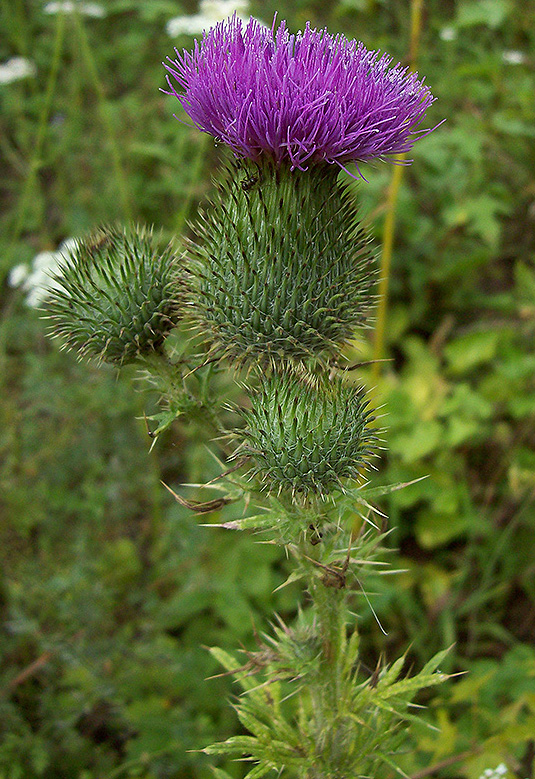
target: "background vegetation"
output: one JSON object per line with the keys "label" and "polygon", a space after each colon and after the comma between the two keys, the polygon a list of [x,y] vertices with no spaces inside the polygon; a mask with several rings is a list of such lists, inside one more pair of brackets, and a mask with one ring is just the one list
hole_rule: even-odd
{"label": "background vegetation", "polygon": [[[6,281],[9,268],[102,222],[131,219],[160,225],[169,236],[183,233],[209,191],[223,151],[193,129],[171,118],[179,104],[157,91],[163,84],[162,59],[191,38],[169,39],[164,26],[173,15],[197,12],[195,4],[170,0],[105,0],[105,18],[45,14],[38,0],[2,0],[0,62],[20,54],[36,63],[36,77],[0,86],[0,301],[2,308],[0,339],[0,778],[89,779],[120,777],[200,779],[212,775],[202,754],[191,751],[237,731],[228,678],[204,679],[218,670],[203,645],[252,646],[275,610],[291,621],[300,595],[297,587],[272,592],[284,579],[288,563],[275,548],[255,544],[254,538],[200,526],[196,518],[173,501],[159,483],[205,482],[220,468],[208,450],[209,435],[196,421],[175,425],[151,452],[142,413],[156,403],[110,369],[81,364],[45,338],[46,323]],[[382,651],[390,661],[410,646],[409,661],[418,668],[437,650],[453,643],[446,671],[468,671],[422,700],[439,731],[416,730],[405,762],[408,775],[474,778],[504,762],[510,777],[535,778],[535,242],[535,7],[519,0],[425,0],[418,65],[437,97],[429,122],[448,121],[417,145],[399,193],[387,333],[388,357],[374,393],[384,405],[387,449],[376,478],[378,484],[430,477],[384,501],[392,526],[392,564],[405,572],[381,579],[369,597],[388,635],[384,638],[365,600],[357,600],[366,661],[373,669]],[[275,9],[295,30],[309,20],[406,59],[410,35],[409,0],[287,0],[252,3],[252,13],[269,23]],[[369,182],[352,184],[364,217],[380,247],[392,167],[384,164],[365,170]],[[354,349],[357,360],[372,356],[372,334]],[[240,765],[224,767],[239,778]],[[229,399],[240,399],[229,383]]]}

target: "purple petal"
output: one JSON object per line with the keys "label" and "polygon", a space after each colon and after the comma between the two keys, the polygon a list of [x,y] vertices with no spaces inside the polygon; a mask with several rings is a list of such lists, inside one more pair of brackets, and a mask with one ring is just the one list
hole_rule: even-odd
{"label": "purple petal", "polygon": [[[366,49],[362,43],[347,40],[343,35],[332,36],[325,31],[307,27],[295,35],[289,33],[284,22],[269,30],[252,18],[246,25],[235,15],[205,33],[200,45],[196,42],[193,53],[184,51],[167,64],[169,93],[175,95],[196,126],[230,146],[236,156],[256,159],[267,154],[278,162],[288,162],[292,168],[305,169],[309,163],[327,162],[340,164],[382,158],[410,151],[417,139],[430,131],[416,129],[434,98],[422,79],[400,64],[391,67],[392,60],[388,55]],[[177,81],[180,91],[174,89],[171,79]]]}

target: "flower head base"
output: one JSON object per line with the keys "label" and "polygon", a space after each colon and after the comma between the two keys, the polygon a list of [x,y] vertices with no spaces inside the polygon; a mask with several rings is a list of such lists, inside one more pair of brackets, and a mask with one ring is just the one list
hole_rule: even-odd
{"label": "flower head base", "polygon": [[138,357],[159,348],[170,330],[177,324],[180,312],[180,283],[176,257],[170,245],[161,251],[151,232],[143,228],[126,229],[113,227],[103,227],[84,240],[78,240],[70,258],[65,259],[53,278],[54,288],[50,293],[46,308],[53,323],[53,335],[61,337],[66,347],[76,349],[82,357],[95,357],[99,360],[120,365],[134,361]]}
{"label": "flower head base", "polygon": [[193,317],[206,334],[215,354],[227,357],[238,365],[249,366],[260,363],[264,366],[327,364],[354,335],[356,327],[366,326],[374,300],[372,288],[376,280],[374,263],[367,236],[360,226],[356,209],[346,186],[337,180],[337,171],[326,164],[315,166],[306,173],[270,163],[261,165],[248,161],[236,161],[227,170],[218,192],[197,227],[198,245],[194,246],[189,263]]}
{"label": "flower head base", "polygon": [[252,18],[246,26],[235,15],[204,34],[202,43],[196,42],[193,53],[185,51],[164,65],[180,87],[178,92],[168,76],[169,93],[176,96],[197,127],[230,146],[236,156],[254,159],[267,155],[278,163],[287,162],[293,168],[306,169],[310,163],[324,162],[340,164],[371,160],[410,151],[417,137],[430,131],[415,131],[434,97],[418,76],[399,64],[391,68],[392,58],[366,49],[362,43],[307,26],[304,31],[291,36],[283,21],[277,29],[268,30]]}

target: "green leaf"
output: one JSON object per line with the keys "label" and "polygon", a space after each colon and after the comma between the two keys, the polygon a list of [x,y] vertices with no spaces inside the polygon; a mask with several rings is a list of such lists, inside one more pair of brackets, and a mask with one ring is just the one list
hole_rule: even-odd
{"label": "green leaf", "polygon": [[[352,490],[347,490],[347,494],[353,495],[356,500],[359,501],[361,495],[368,500],[372,500],[376,498],[385,496],[412,486],[429,478],[428,475],[424,475],[410,481],[393,484],[374,487],[365,487]],[[421,496],[418,492],[417,499]]]}
{"label": "green leaf", "polygon": [[440,651],[433,656],[424,666],[421,673],[424,675],[432,673],[436,671],[450,653],[453,647],[447,647],[449,648]]}
{"label": "green leaf", "polygon": [[479,196],[466,199],[447,208],[443,213],[443,217],[447,226],[454,228],[465,226],[468,231],[484,240],[487,245],[493,249],[497,248],[501,232],[501,223],[499,216],[508,213],[509,207],[498,198],[484,194]]}
{"label": "green leaf", "polygon": [[441,424],[435,420],[428,420],[416,424],[412,429],[407,432],[395,434],[390,441],[390,447],[393,452],[400,455],[403,462],[410,463],[425,457],[434,451],[439,445],[442,435],[443,429]]}
{"label": "green leaf", "polygon": [[478,420],[487,419],[493,415],[493,405],[479,393],[472,390],[468,382],[461,382],[453,386],[449,395],[443,402],[441,409],[441,416],[452,416],[456,418],[460,415],[467,418],[473,417]]}
{"label": "green leaf", "polygon": [[425,509],[419,512],[415,528],[415,533],[419,543],[424,549],[431,549],[442,546],[464,534],[467,528],[469,520],[467,516],[459,514],[441,514],[431,510]]}
{"label": "green leaf", "polygon": [[272,766],[265,764],[259,764],[249,771],[243,779],[260,779],[268,774],[274,770]]}
{"label": "green leaf", "polygon": [[268,515],[256,515],[254,516],[232,520],[222,523],[208,523],[202,526],[211,527],[218,527],[231,530],[259,530],[272,527],[274,521],[272,517]]}
{"label": "green leaf", "polygon": [[399,712],[396,708],[382,700],[376,699],[373,703],[380,709],[394,715],[397,718],[407,723],[413,723],[416,725],[425,727],[435,731],[439,730],[438,729],[420,717],[404,710]]}
{"label": "green leaf", "polygon": [[511,4],[505,0],[466,0],[458,7],[456,22],[456,26],[461,27],[469,27],[477,25],[484,25],[493,29],[499,28],[507,18],[511,11]]}
{"label": "green leaf", "polygon": [[[243,726],[262,742],[267,745],[269,745],[273,736],[273,731],[256,717],[248,711],[242,705],[238,705],[236,709],[238,717]],[[267,719],[272,714],[266,705],[264,713]]]}
{"label": "green leaf", "polygon": [[500,339],[500,332],[493,330],[483,330],[462,335],[445,346],[444,353],[450,369],[454,374],[463,374],[478,366],[488,362],[495,357]]}
{"label": "green leaf", "polygon": [[206,747],[202,750],[207,754],[216,755],[234,754],[239,756],[253,754],[259,745],[258,741],[255,737],[249,736],[235,736],[224,741]]}
{"label": "green leaf", "polygon": [[389,667],[383,672],[378,683],[378,688],[385,688],[385,689],[394,683],[401,673],[405,660],[405,655],[399,658]]}
{"label": "green leaf", "polygon": [[157,426],[155,430],[151,431],[151,435],[154,439],[167,430],[171,425],[182,413],[182,411],[174,409],[170,409],[150,416],[146,417],[147,421],[152,421],[157,423]]}
{"label": "green leaf", "polygon": [[409,695],[411,696],[422,689],[442,683],[448,678],[447,674],[436,673],[426,675],[423,672],[414,677],[402,680],[382,689],[382,696],[386,699],[400,695],[405,696]]}
{"label": "green leaf", "polygon": [[535,128],[532,123],[523,121],[508,114],[504,112],[498,112],[492,118],[492,124],[496,130],[514,137],[523,137],[533,139],[535,139]]}
{"label": "green leaf", "polygon": [[484,432],[481,429],[480,423],[473,419],[467,419],[460,417],[453,417],[447,420],[446,427],[446,440],[450,447],[455,448],[466,441],[474,439]]}
{"label": "green leaf", "polygon": [[301,569],[294,569],[289,575],[282,584],[277,587],[275,591],[278,591],[295,582],[303,579],[306,575],[305,571]]}

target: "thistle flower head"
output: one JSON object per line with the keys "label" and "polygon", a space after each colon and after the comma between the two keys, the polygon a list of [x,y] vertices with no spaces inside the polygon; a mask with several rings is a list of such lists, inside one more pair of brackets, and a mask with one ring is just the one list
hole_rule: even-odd
{"label": "thistle flower head", "polygon": [[99,360],[119,364],[131,362],[137,357],[159,347],[167,334],[178,322],[180,309],[180,284],[176,257],[171,246],[161,250],[151,231],[143,228],[126,229],[105,226],[77,243],[69,258],[65,260],[53,278],[54,287],[47,301],[48,318],[53,322],[52,335],[61,337],[66,347],[77,350],[82,357],[95,357]]}
{"label": "thistle flower head", "polygon": [[252,395],[252,408],[245,414],[246,428],[241,434],[243,443],[240,451],[250,454],[255,463],[254,472],[270,491],[289,491],[307,496],[314,493],[324,495],[337,486],[342,478],[358,479],[375,453],[378,432],[372,426],[373,419],[363,389],[343,384],[339,379],[329,382],[320,378],[317,385],[305,382],[290,374],[274,374],[262,380],[260,388]]}
{"label": "thistle flower head", "polygon": [[[185,51],[167,62],[169,93],[176,96],[197,127],[230,146],[236,156],[254,159],[267,155],[278,163],[287,162],[293,168],[305,169],[311,163],[324,162],[340,164],[370,160],[410,151],[417,137],[428,131],[415,130],[434,98],[419,76],[399,64],[392,67],[392,58],[366,49],[362,43],[306,26],[305,30],[294,35],[289,33],[284,22],[269,30],[252,18],[246,25],[235,15],[204,34],[202,43],[196,42],[193,53]],[[178,82],[178,92],[172,80]]]}

